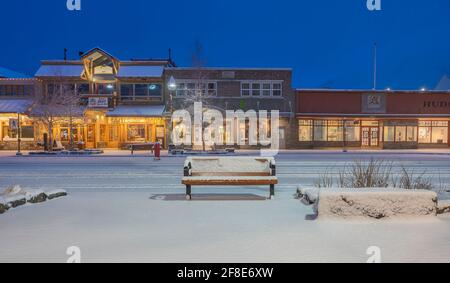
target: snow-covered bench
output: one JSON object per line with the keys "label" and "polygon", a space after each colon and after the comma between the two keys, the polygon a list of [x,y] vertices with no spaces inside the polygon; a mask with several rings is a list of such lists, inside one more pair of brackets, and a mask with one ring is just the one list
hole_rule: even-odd
{"label": "snow-covered bench", "polygon": [[272,198],[275,193],[275,185],[279,183],[276,174],[276,167],[274,158],[256,157],[188,157],[185,162],[184,167],[184,176],[181,183],[186,186],[186,197],[189,201],[192,198],[191,193],[192,186],[249,186],[270,185],[270,197]]}
{"label": "snow-covered bench", "polygon": [[314,209],[319,218],[369,218],[378,219],[398,217],[437,216],[437,195],[434,191],[375,188],[351,189],[328,189],[298,188],[298,195],[304,204],[309,205],[314,205]]}

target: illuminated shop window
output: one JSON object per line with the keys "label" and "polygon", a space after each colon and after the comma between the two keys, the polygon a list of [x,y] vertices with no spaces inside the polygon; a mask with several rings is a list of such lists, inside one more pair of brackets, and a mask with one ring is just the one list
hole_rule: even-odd
{"label": "illuminated shop window", "polygon": [[448,144],[448,121],[420,121],[419,124],[418,135],[419,143],[426,144]]}
{"label": "illuminated shop window", "polygon": [[299,120],[299,141],[303,142],[307,142],[312,141],[313,137],[313,121],[311,120]]}
{"label": "illuminated shop window", "polygon": [[345,124],[345,132],[346,136],[345,137],[347,142],[356,142],[360,141],[360,125],[359,121],[346,121]]}

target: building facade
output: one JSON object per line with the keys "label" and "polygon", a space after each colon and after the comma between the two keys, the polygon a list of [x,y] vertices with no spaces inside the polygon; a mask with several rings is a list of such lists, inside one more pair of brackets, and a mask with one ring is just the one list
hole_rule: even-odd
{"label": "building facade", "polygon": [[[166,93],[165,99],[168,103],[168,109],[174,111],[182,109],[191,110],[194,102],[202,102],[204,108],[210,108],[220,111],[225,118],[226,111],[233,111],[242,110],[244,113],[252,109],[258,115],[260,111],[267,110],[267,111],[278,110],[280,117],[280,140],[279,144],[282,149],[291,148],[296,144],[295,125],[295,92],[292,88],[292,69],[256,69],[234,68],[167,68],[165,72],[166,82],[173,78],[176,82],[176,90]],[[245,136],[245,141],[240,141],[236,148],[260,148],[260,145],[249,145],[249,123],[247,121],[236,124],[234,137],[238,136],[237,131],[241,137]],[[223,126],[219,131],[225,146],[228,134]]]}
{"label": "building facade", "polygon": [[[219,110],[226,118],[226,111],[241,111],[245,113],[278,110],[280,115],[280,149],[333,148],[409,149],[424,148],[449,148],[450,91],[395,91],[292,89],[292,70],[287,68],[178,68],[170,57],[166,59],[121,60],[98,47],[80,55],[79,60],[43,60],[35,76],[30,78],[8,70],[0,69],[0,149],[16,150],[20,137],[22,149],[42,149],[44,138],[49,136],[67,148],[79,147],[93,149],[126,149],[130,144],[159,142],[167,149],[173,142],[171,132],[179,126],[171,122],[172,114],[178,110],[188,110],[192,115],[194,102],[202,102],[204,109]],[[227,142],[230,135],[244,137],[235,148],[261,148],[261,144],[251,145],[249,141],[251,126],[247,120],[237,122],[232,133],[227,133],[226,123],[216,131],[226,148],[231,147]],[[15,126],[20,124],[20,132]],[[266,126],[270,129],[269,121]]]}
{"label": "building facade", "polygon": [[450,96],[450,92],[446,91],[372,91],[350,90],[297,90],[298,102],[297,108],[298,134],[299,148],[343,148],[400,149],[435,148],[449,148]]}

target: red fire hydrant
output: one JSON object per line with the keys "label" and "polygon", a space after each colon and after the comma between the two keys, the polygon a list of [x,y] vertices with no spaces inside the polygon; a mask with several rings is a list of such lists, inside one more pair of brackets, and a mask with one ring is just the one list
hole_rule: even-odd
{"label": "red fire hydrant", "polygon": [[154,149],[155,154],[155,160],[161,160],[160,156],[161,152],[161,145],[158,141],[157,144],[156,142],[154,148],[155,150]]}

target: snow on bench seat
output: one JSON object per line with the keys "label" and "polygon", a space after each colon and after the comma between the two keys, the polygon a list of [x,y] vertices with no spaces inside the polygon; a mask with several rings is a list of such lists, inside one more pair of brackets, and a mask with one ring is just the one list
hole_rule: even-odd
{"label": "snow on bench seat", "polygon": [[419,190],[388,189],[383,188],[362,189],[323,189],[317,190],[315,194],[313,190],[304,190],[309,199],[315,199],[314,206],[319,218],[369,218],[378,219],[400,217],[436,216],[437,212],[437,194],[431,191]]}

